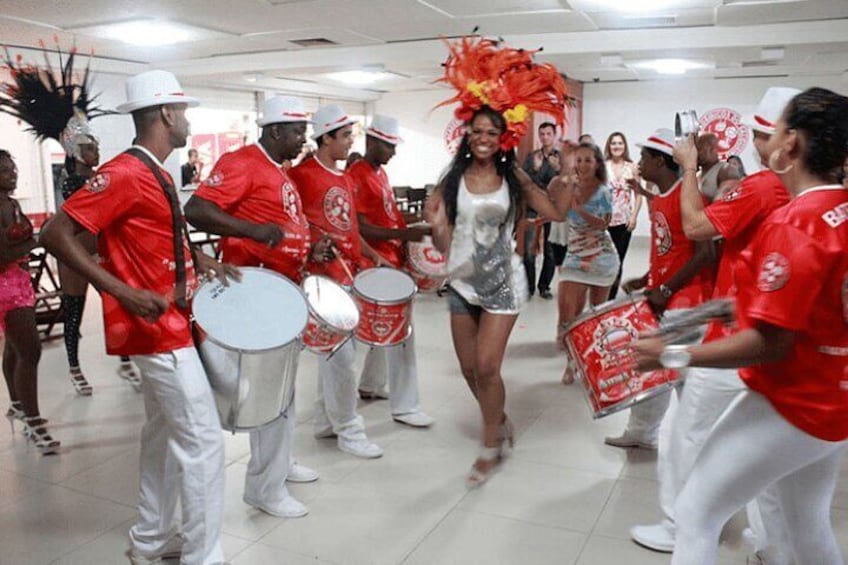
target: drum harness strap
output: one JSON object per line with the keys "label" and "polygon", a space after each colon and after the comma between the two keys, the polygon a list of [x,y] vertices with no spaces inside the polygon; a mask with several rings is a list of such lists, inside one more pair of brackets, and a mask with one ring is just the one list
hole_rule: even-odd
{"label": "drum harness strap", "polygon": [[176,274],[175,291],[175,303],[181,310],[186,310],[188,306],[187,295],[185,255],[183,241],[184,236],[192,256],[192,260],[196,265],[196,257],[195,252],[191,245],[186,225],[181,210],[178,197],[174,185],[165,178],[160,169],[146,153],[136,148],[129,148],[125,152],[141,161],[154,175],[162,188],[169,203],[171,210]]}

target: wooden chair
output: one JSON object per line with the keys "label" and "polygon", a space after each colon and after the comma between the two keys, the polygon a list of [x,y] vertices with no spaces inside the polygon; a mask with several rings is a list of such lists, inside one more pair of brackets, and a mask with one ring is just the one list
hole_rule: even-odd
{"label": "wooden chair", "polygon": [[57,273],[57,266],[54,258],[48,254],[44,248],[38,247],[31,251],[28,261],[28,266],[35,294],[35,314],[37,327],[42,342],[64,336],[62,332],[53,333],[59,324],[63,326],[64,314],[62,303],[62,289]]}

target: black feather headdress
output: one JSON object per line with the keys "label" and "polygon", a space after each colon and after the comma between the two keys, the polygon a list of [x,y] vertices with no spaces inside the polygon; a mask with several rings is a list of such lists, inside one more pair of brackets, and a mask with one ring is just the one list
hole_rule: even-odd
{"label": "black feather headdress", "polygon": [[47,50],[42,43],[45,66],[39,67],[33,64],[24,64],[19,54],[14,61],[6,47],[3,65],[9,72],[12,78],[0,86],[0,111],[15,117],[29,125],[26,130],[31,132],[40,140],[51,138],[60,141],[70,155],[68,144],[73,144],[73,139],[77,134],[89,135],[87,121],[100,116],[115,113],[103,109],[95,104],[98,95],[90,95],[90,57],[79,82],[75,82],[74,65],[77,53],[74,47],[64,57],[57,45],[56,49],[59,59],[59,73],[54,72]]}

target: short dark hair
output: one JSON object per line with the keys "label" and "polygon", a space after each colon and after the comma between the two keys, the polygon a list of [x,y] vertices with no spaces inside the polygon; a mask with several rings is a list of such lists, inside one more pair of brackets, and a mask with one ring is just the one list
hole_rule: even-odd
{"label": "short dark hair", "polygon": [[10,160],[14,160],[11,154],[8,150],[2,149],[0,149],[0,158],[6,157],[10,159]]}
{"label": "short dark hair", "polygon": [[323,140],[324,135],[329,135],[331,138],[336,139],[338,132],[346,126],[343,126],[327,132],[326,132],[320,136],[316,139],[317,146],[320,148],[324,143]]}
{"label": "short dark hair", "polygon": [[197,149],[193,148],[190,148],[188,151],[188,155],[191,156],[192,154],[196,154],[198,153]]}
{"label": "short dark hair", "polygon": [[811,172],[818,175],[836,178],[837,172],[842,169],[848,150],[848,98],[826,89],[813,87],[795,96],[789,103],[784,115],[787,126],[802,133],[806,143],[802,159],[805,167]]}
{"label": "short dark hair", "polygon": [[579,143],[583,143],[584,138],[588,138],[593,139],[593,136],[589,133],[584,133],[579,136],[578,141]]}
{"label": "short dark hair", "polygon": [[546,122],[541,123],[538,128],[538,131],[541,131],[542,129],[549,128],[556,132],[556,125],[552,122],[548,121],[544,121]]}
{"label": "short dark hair", "polygon": [[663,160],[666,167],[677,173],[679,172],[679,166],[674,160],[672,156],[664,152],[648,147],[643,148],[653,157],[661,157]]}

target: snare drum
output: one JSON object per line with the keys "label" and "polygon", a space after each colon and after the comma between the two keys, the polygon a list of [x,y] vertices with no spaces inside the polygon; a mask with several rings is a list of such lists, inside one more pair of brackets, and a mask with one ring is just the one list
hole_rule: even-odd
{"label": "snare drum", "polygon": [[596,309],[583,315],[570,324],[566,330],[566,342],[570,356],[575,364],[594,418],[598,418],[614,413],[651,398],[673,387],[681,380],[676,371],[664,369],[640,373],[632,364],[631,344],[641,333],[656,330],[659,326],[656,318],[644,296],[627,296],[601,305]]}
{"label": "snare drum", "polygon": [[360,320],[360,315],[355,302],[341,285],[326,277],[318,275],[312,275],[305,278],[303,282],[303,289],[306,295],[309,311],[309,318],[303,337],[303,345],[314,353],[322,354],[333,353],[345,343],[352,335]]}
{"label": "snare drum", "polygon": [[430,236],[426,236],[419,242],[409,242],[407,246],[407,270],[414,280],[420,292],[433,292],[441,288],[447,278],[446,263],[446,257],[439,252],[434,245]]}
{"label": "snare drum", "polygon": [[214,393],[222,427],[233,432],[249,430],[264,425],[278,418],[290,403],[293,394],[300,348],[299,338],[307,322],[307,303],[299,287],[282,275],[261,268],[243,267],[241,282],[230,281],[228,287],[216,279],[202,284],[194,296],[192,304],[199,354]]}
{"label": "snare drum", "polygon": [[354,278],[353,293],[361,313],[361,321],[355,332],[356,338],[363,343],[373,346],[391,346],[403,343],[412,333],[412,300],[417,290],[415,283],[411,277],[400,270],[384,267],[377,267],[362,271]]}

